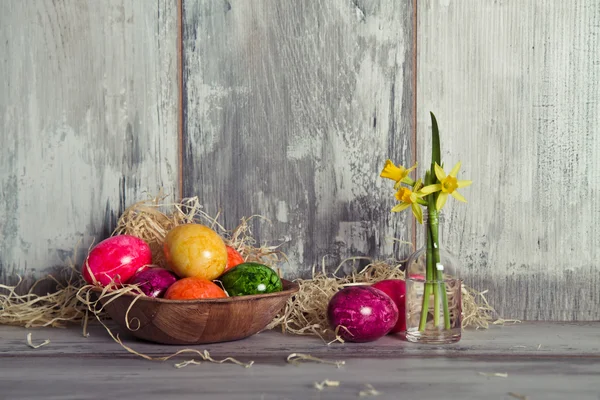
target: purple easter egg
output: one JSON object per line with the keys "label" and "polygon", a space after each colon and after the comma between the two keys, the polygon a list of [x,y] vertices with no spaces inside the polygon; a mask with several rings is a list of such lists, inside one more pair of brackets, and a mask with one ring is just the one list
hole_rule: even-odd
{"label": "purple easter egg", "polygon": [[131,284],[138,284],[143,293],[150,297],[161,297],[171,285],[177,281],[177,277],[171,272],[165,269],[159,268],[149,268],[134,275],[128,283]]}
{"label": "purple easter egg", "polygon": [[389,333],[396,323],[399,315],[398,308],[392,299],[381,290],[368,286],[350,286],[341,290],[332,297],[328,305],[328,320],[331,328],[335,330],[340,325],[344,327],[339,329],[338,333],[344,340],[354,342],[366,342],[375,340]]}

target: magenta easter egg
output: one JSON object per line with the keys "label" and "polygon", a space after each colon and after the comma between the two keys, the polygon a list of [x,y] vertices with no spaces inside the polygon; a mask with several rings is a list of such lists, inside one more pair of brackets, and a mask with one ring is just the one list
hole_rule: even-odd
{"label": "magenta easter egg", "polygon": [[371,286],[372,287],[380,290],[387,294],[394,302],[398,309],[399,314],[397,322],[390,332],[391,333],[405,332],[406,330],[405,300],[406,290],[405,280],[397,279],[389,279],[387,280],[383,280],[376,283]]}
{"label": "magenta easter egg", "polygon": [[93,284],[97,283],[102,286],[106,286],[112,281],[118,284],[125,283],[137,272],[148,265],[152,263],[152,254],[149,246],[143,239],[128,235],[118,235],[106,239],[98,244],[91,250],[83,264],[82,269],[82,274],[87,283]]}
{"label": "magenta easter egg", "polygon": [[137,284],[142,292],[149,297],[161,297],[171,285],[177,281],[177,277],[171,272],[162,268],[149,268],[136,273],[128,282],[128,284]]}
{"label": "magenta easter egg", "polygon": [[398,310],[393,300],[381,290],[367,286],[351,286],[341,290],[332,297],[328,305],[327,315],[330,326],[334,330],[339,326],[345,327],[339,329],[338,333],[344,340],[354,342],[366,342],[375,340],[387,334],[396,324],[398,317]]}

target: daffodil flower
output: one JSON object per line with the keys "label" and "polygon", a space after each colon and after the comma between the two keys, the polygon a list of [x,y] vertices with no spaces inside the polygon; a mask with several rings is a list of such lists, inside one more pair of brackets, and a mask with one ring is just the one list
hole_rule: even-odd
{"label": "daffodil flower", "polygon": [[414,185],[414,181],[408,177],[409,173],[417,168],[417,164],[407,169],[402,166],[396,166],[392,161],[388,159],[385,163],[384,167],[379,177],[390,179],[396,181],[395,187],[397,190],[401,182],[403,182],[412,186]]}
{"label": "daffodil flower", "polygon": [[393,207],[391,211],[394,212],[399,212],[411,207],[412,211],[414,215],[421,224],[423,223],[423,217],[422,210],[419,204],[421,204],[421,198],[426,195],[419,190],[421,183],[420,178],[415,184],[415,190],[414,191],[406,187],[402,187],[396,192],[395,197],[400,203]]}
{"label": "daffodil flower", "polygon": [[460,160],[453,168],[447,176],[443,170],[436,162],[434,166],[435,174],[440,183],[426,186],[420,191],[425,195],[440,191],[436,203],[436,209],[439,210],[445,205],[448,195],[452,195],[456,199],[462,202],[466,202],[466,199],[455,189],[467,187],[473,183],[469,180],[457,180],[457,175],[461,165]]}

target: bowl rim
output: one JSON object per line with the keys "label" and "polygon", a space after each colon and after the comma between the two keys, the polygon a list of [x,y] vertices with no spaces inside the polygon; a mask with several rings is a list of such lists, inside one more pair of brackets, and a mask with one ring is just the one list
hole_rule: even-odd
{"label": "bowl rim", "polygon": [[[289,287],[281,291],[270,293],[252,295],[236,296],[221,298],[191,299],[189,300],[175,300],[135,295],[127,292],[121,295],[133,298],[139,297],[137,301],[144,301],[157,303],[174,304],[196,304],[219,303],[229,303],[275,297],[280,297],[284,295],[288,296],[298,292],[299,290],[299,284],[295,282],[284,279],[280,279],[284,285]],[[101,293],[104,289],[103,287],[95,286],[91,290],[97,293]]]}

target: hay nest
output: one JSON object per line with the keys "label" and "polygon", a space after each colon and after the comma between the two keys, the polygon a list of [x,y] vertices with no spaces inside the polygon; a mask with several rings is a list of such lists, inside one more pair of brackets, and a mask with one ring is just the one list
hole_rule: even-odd
{"label": "hay nest", "polygon": [[[286,333],[292,333],[298,335],[312,335],[319,336],[324,340],[343,341],[329,326],[327,319],[327,307],[330,298],[342,288],[353,285],[362,284],[372,284],[385,279],[404,279],[404,273],[401,269],[401,263],[393,263],[393,261],[378,261],[363,257],[353,257],[344,260],[332,274],[326,274],[324,267],[317,273],[313,270],[313,277],[309,279],[298,279],[299,291],[295,296],[289,299],[283,312],[272,321],[267,328],[272,329],[277,328]],[[484,292],[479,292],[463,285],[462,292],[463,328],[487,329],[491,323],[503,320],[496,318],[496,312],[488,303]],[[337,276],[337,272],[345,265],[350,262],[355,263],[359,260],[367,260],[371,262],[359,272],[353,267],[351,275]]]}
{"label": "hay nest", "polygon": [[[79,270],[75,269],[72,264],[60,271],[58,276],[49,275],[37,281],[26,294],[18,294],[22,281],[19,277],[19,282],[15,285],[0,285],[0,324],[28,327],[64,327],[66,323],[82,321],[86,315],[87,307],[77,299],[77,292],[86,285]],[[54,282],[56,290],[51,293],[40,295],[34,293],[36,286],[46,281]]]}
{"label": "hay nest", "polygon": [[[136,203],[126,209],[119,219],[114,234],[130,234],[141,238],[148,242],[152,250],[154,264],[166,267],[162,251],[162,245],[167,232],[175,226],[192,222],[202,223],[209,226],[220,234],[227,244],[239,251],[246,261],[260,262],[277,268],[285,259],[285,255],[279,250],[279,246],[258,246],[253,238],[249,223],[254,218],[265,218],[260,216],[253,216],[242,220],[239,226],[232,231],[226,230],[218,221],[219,215],[213,217],[205,212],[197,197],[185,199],[181,203],[163,204],[163,198],[157,198]],[[317,335],[325,340],[338,336],[328,327],[326,311],[329,300],[339,289],[352,284],[369,284],[385,279],[404,279],[404,274],[397,262],[372,260],[361,257],[354,257],[343,261],[331,275],[326,272],[324,266],[317,272],[314,268],[311,279],[298,279],[300,290],[296,295],[289,299],[283,311],[271,323],[266,329],[279,329],[284,333],[303,335]],[[0,285],[0,324],[15,325],[29,327],[49,326],[56,327],[63,326],[68,322],[88,323],[86,317],[96,303],[90,300],[89,293],[90,286],[85,284],[77,267],[72,262],[64,270],[63,277],[48,276],[42,280],[50,279],[56,282],[56,292],[42,296],[34,294],[32,290],[24,295],[18,295],[18,286]],[[463,286],[463,327],[486,328],[494,321],[502,321],[495,318],[495,312],[484,297],[484,293]],[[337,276],[338,271],[348,263],[366,259],[370,262],[366,267],[347,276]],[[101,320],[102,314],[94,311],[94,315]]]}
{"label": "hay nest", "polygon": [[179,203],[165,204],[161,203],[161,198],[157,197],[151,200],[136,203],[126,209],[120,217],[113,235],[126,234],[138,237],[146,241],[152,250],[153,263],[162,267],[167,268],[162,249],[165,237],[170,230],[179,225],[190,223],[201,223],[210,227],[222,236],[226,244],[234,248],[244,256],[245,261],[263,262],[269,265],[278,265],[285,256],[276,246],[261,246],[257,247],[250,228],[250,221],[257,218],[267,220],[266,218],[256,215],[242,219],[240,224],[232,231],[228,231],[218,222],[219,214],[213,217],[205,212],[197,197],[188,198]]}

